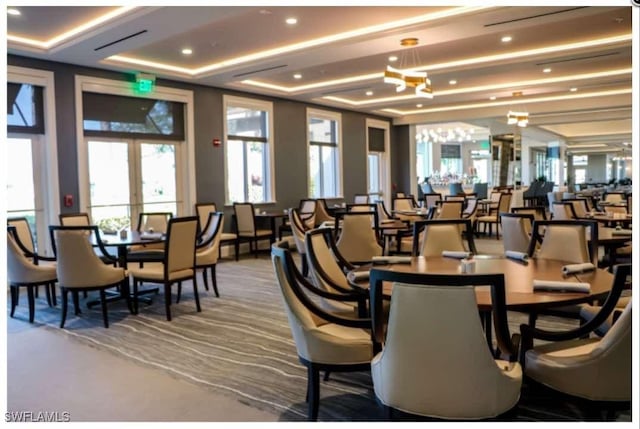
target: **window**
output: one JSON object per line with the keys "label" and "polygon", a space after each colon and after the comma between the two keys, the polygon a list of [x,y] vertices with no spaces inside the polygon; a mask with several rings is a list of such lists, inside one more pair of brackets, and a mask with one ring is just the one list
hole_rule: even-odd
{"label": "window", "polygon": [[28,84],[8,82],[7,85],[7,118],[8,132],[35,134],[44,134],[44,114],[43,87]]}
{"label": "window", "polygon": [[225,96],[224,101],[226,116],[225,126],[226,142],[225,158],[226,180],[226,203],[244,202],[259,203],[275,201],[275,192],[273,174],[273,168],[272,103],[235,97]]}
{"label": "window", "polygon": [[310,198],[335,198],[342,195],[341,171],[341,115],[335,113],[310,109],[307,110],[309,161],[309,180],[308,185]]}
{"label": "window", "polygon": [[450,176],[450,179],[458,180],[462,175],[462,162],[460,150],[460,145],[455,145],[441,144],[441,164],[440,168],[442,176]]}

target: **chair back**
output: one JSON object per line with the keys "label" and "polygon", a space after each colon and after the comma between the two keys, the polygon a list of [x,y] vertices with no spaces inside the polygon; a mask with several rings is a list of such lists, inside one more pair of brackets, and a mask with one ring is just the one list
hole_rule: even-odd
{"label": "chair back", "polygon": [[[534,256],[541,259],[551,259],[563,261],[570,263],[592,263],[597,266],[598,230],[597,221],[577,220],[551,220],[549,221],[534,221],[532,233],[528,251],[529,256]],[[535,249],[538,243],[541,243],[536,253]],[[544,234],[540,231],[544,227]],[[586,237],[589,230],[589,239]]]}
{"label": "chair back", "polygon": [[603,200],[608,203],[620,203],[625,201],[625,194],[620,192],[609,192],[604,194]]}
{"label": "chair back", "polygon": [[26,257],[17,242],[15,236],[17,233],[15,227],[9,226],[7,232],[7,268],[8,280],[10,284],[18,284],[42,282],[48,280],[53,280],[50,274],[39,266],[34,264],[30,259]]}
{"label": "chair back", "polygon": [[[414,222],[412,256],[441,256],[443,251],[447,250],[452,251],[468,251],[476,254],[477,252],[473,236],[471,221],[467,219],[440,219],[436,220],[427,220]],[[462,237],[461,230],[464,230],[464,235],[467,242],[466,249]]]}
{"label": "chair back", "polygon": [[391,219],[392,216],[389,214],[386,208],[383,200],[377,200],[375,204],[376,204],[376,210],[378,214],[378,218],[379,222],[383,220]]}
{"label": "chair back", "polygon": [[217,211],[217,207],[215,203],[195,203],[196,216],[198,217],[198,221],[199,231],[204,231],[206,226],[209,219],[209,214]]}
{"label": "chair back", "polygon": [[462,194],[463,195],[464,195],[464,191],[462,187],[461,183],[450,183],[449,186],[449,195],[453,196]]}
{"label": "chair back", "polygon": [[35,246],[31,228],[28,221],[26,217],[18,217],[14,218],[8,218],[7,221],[8,226],[13,226],[15,230],[16,237],[20,244],[22,244],[27,251],[31,253],[35,253]]}
{"label": "chair back", "polygon": [[358,203],[360,204],[347,204],[346,206],[347,212],[376,212],[378,207],[374,204],[362,203]]}
{"label": "chair back", "polygon": [[474,218],[477,211],[478,205],[478,198],[467,198],[465,202],[466,203],[466,207],[464,209],[462,214],[463,218],[468,219],[472,219]]}
{"label": "chair back", "polygon": [[336,246],[330,229],[326,228],[319,228],[314,230],[308,231],[305,235],[306,252],[309,264],[309,271],[311,279],[317,287],[330,292],[347,292],[351,289],[342,266],[351,266],[342,256]]}
{"label": "chair back", "polygon": [[335,221],[335,218],[329,213],[325,199],[316,199],[315,224],[320,225],[325,222],[330,221]]}
{"label": "chair back", "polygon": [[[519,398],[522,379],[519,364],[515,363],[517,353],[511,344],[507,322],[503,274],[453,275],[402,273],[379,270],[374,267],[370,273],[373,302],[373,320],[375,344],[385,344],[372,363],[372,375],[376,396],[386,405],[415,414],[444,418],[482,418],[496,416],[514,407]],[[478,313],[475,286],[491,286],[493,318],[500,350],[510,356],[512,372],[504,369],[511,365],[504,361],[498,366],[488,345]],[[383,282],[392,283],[393,287],[387,330],[384,335],[381,292]]]}
{"label": "chair back", "polygon": [[442,201],[442,195],[439,193],[425,193],[423,197],[424,201],[424,207],[428,209],[432,207],[436,207],[438,203]]}
{"label": "chair back", "polygon": [[379,235],[377,230],[378,224],[377,211],[371,212],[349,212],[342,215],[342,223],[341,232],[336,245],[337,248],[345,259],[352,263],[365,263],[371,261],[373,256],[381,256],[383,249],[378,240]]}
{"label": "chair back", "polygon": [[431,184],[427,181],[420,183],[420,186],[423,194],[432,194],[436,192],[433,189]]}
{"label": "chair back", "polygon": [[86,226],[91,225],[90,217],[89,217],[88,213],[82,212],[76,213],[59,214],[59,219],[60,225],[65,226]]}
{"label": "chair back", "polygon": [[500,213],[500,218],[502,229],[504,251],[515,251],[525,253],[529,252],[528,251],[530,240],[530,234],[534,220],[534,216],[531,214],[509,213]]}
{"label": "chair back", "polygon": [[562,202],[566,202],[572,204],[573,208],[573,212],[576,216],[576,218],[585,218],[589,210],[587,204],[587,200],[583,198],[574,198],[570,199],[563,199]]}
{"label": "chair back", "polygon": [[437,214],[437,219],[461,219],[462,215],[463,203],[462,201],[443,201],[440,206],[440,211],[438,215]]}
{"label": "chair back", "polygon": [[236,226],[238,234],[247,235],[254,235],[256,231],[255,214],[254,207],[252,203],[234,203],[233,206],[235,216]]}
{"label": "chair back", "polygon": [[139,214],[137,229],[139,232],[152,230],[155,232],[167,233],[168,223],[173,216],[172,212],[144,212]]}
{"label": "chair back", "polygon": [[200,236],[202,241],[197,247],[197,251],[200,258],[205,251],[207,256],[206,259],[208,263],[216,263],[218,259],[220,243],[224,226],[224,214],[221,212],[210,212],[207,219],[204,230]]}
{"label": "chair back", "polygon": [[354,204],[368,204],[369,202],[369,195],[367,194],[355,194],[354,199]]}
{"label": "chair back", "polygon": [[499,216],[499,213],[505,213],[509,212],[512,197],[512,193],[501,193],[498,203],[498,206],[496,215]]}
{"label": "chair back", "polygon": [[623,206],[604,206],[604,209],[605,213],[620,214],[622,214],[626,215],[627,213],[627,208]]}
{"label": "chair back", "polygon": [[300,255],[306,255],[305,234],[308,229],[301,218],[299,209],[293,208],[289,210],[289,219],[292,233],[297,250]]}
{"label": "chair back", "polygon": [[553,202],[551,207],[552,219],[557,220],[570,220],[577,219],[577,217],[572,203],[566,202]]}
{"label": "chair back", "polygon": [[528,214],[533,216],[535,220],[547,220],[546,211],[545,206],[531,206],[527,207],[512,207],[511,212],[515,214]]}
{"label": "chair back", "polygon": [[486,199],[488,195],[488,183],[474,183],[472,190],[472,192],[476,194],[478,199]]}
{"label": "chair back", "polygon": [[166,241],[164,259],[164,264],[165,278],[169,278],[169,273],[185,270],[193,269],[195,265],[195,248],[197,232],[198,219],[195,215],[190,217],[170,218],[166,235]]}
{"label": "chair back", "polygon": [[316,200],[310,199],[301,199],[299,203],[299,213],[302,214],[311,214],[315,213],[317,204]]}
{"label": "chair back", "polygon": [[95,252],[91,240],[93,240],[106,252],[101,243],[99,228],[93,224],[88,226],[49,226],[52,242],[56,256],[56,270],[59,283],[65,287],[77,287],[98,286],[105,283],[105,276],[112,277],[108,273],[112,273],[113,267],[105,264]]}
{"label": "chair back", "polygon": [[399,198],[395,198],[392,202],[394,212],[395,211],[410,211],[415,210],[415,208],[414,201],[412,197],[403,197]]}

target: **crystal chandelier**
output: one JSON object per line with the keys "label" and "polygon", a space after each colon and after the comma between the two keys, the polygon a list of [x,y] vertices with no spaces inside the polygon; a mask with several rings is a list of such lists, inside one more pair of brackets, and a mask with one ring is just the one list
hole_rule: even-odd
{"label": "crystal chandelier", "polygon": [[[387,65],[384,75],[384,83],[388,83],[396,85],[396,92],[403,92],[407,87],[414,88],[416,96],[428,98],[433,98],[431,82],[427,77],[427,73],[410,69],[400,70]],[[415,46],[419,43],[417,38],[406,38],[401,40],[401,46]],[[417,51],[412,50],[413,67],[419,66],[419,61],[417,55]],[[401,67],[404,63],[404,54],[401,63]]]}

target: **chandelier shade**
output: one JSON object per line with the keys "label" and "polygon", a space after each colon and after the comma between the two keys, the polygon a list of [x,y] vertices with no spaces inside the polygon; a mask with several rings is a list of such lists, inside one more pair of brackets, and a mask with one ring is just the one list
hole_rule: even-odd
{"label": "chandelier shade", "polygon": [[[427,73],[423,71],[419,71],[408,69],[400,70],[388,65],[384,73],[384,83],[387,83],[396,85],[396,92],[403,92],[407,87],[414,88],[416,96],[428,98],[433,98],[433,92],[430,79],[427,78]],[[402,46],[413,46],[417,45],[417,39],[413,38],[408,39],[404,39],[400,42]]]}
{"label": "chandelier shade", "polygon": [[507,124],[511,125],[516,124],[520,127],[524,127],[528,126],[529,116],[528,112],[509,111],[507,115]]}

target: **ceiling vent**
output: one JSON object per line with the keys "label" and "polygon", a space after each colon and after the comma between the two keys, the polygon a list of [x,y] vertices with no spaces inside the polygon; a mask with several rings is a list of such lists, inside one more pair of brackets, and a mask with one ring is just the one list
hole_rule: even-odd
{"label": "ceiling vent", "polygon": [[620,52],[611,52],[607,53],[595,55],[585,56],[566,58],[554,60],[538,63],[536,63],[537,66],[541,66],[545,65],[562,63],[575,61],[590,60],[598,58],[606,57],[611,56],[615,56],[620,54]]}
{"label": "ceiling vent", "polygon": [[487,24],[484,25],[484,27],[489,27],[507,24],[529,20],[539,18],[546,17],[559,14],[573,11],[585,8],[584,6],[582,7],[577,7],[550,12],[520,18],[504,21]]}
{"label": "ceiling vent", "polygon": [[243,77],[250,75],[264,72],[278,69],[287,67],[288,65],[284,64],[286,65],[279,65],[271,67],[255,70],[250,71],[233,75],[234,78]]}
{"label": "ceiling vent", "polygon": [[137,32],[108,43],[100,46],[94,49],[94,51],[98,51],[105,48],[109,47],[127,40],[131,39],[147,32],[149,30],[143,30],[138,32]]}

